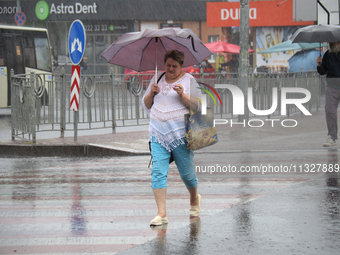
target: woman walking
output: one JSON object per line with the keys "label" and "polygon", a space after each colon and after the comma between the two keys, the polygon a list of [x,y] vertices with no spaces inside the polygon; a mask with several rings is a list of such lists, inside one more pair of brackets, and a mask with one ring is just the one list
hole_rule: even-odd
{"label": "woman walking", "polygon": [[142,101],[144,108],[150,116],[149,137],[151,144],[152,166],[152,187],[158,210],[158,214],[150,223],[150,225],[160,225],[168,223],[166,208],[167,174],[169,169],[169,160],[172,153],[180,175],[190,194],[190,216],[199,216],[201,211],[200,207],[201,197],[197,191],[197,177],[194,170],[193,157],[193,152],[187,148],[187,144],[184,119],[184,114],[190,113],[190,109],[196,111],[200,106],[198,100],[193,97],[200,97],[200,89],[190,88],[190,79],[195,79],[192,75],[183,72],[182,69],[184,61],[184,53],[177,50],[167,51],[164,57],[165,69],[165,75],[159,80],[158,85],[154,76],[151,81]]}

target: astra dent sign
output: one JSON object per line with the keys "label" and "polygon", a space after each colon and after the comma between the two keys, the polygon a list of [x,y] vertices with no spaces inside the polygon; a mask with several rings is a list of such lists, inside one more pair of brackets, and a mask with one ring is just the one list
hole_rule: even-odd
{"label": "astra dent sign", "polygon": [[51,5],[50,12],[50,14],[76,14],[74,13],[78,14],[85,13],[83,14],[92,13],[97,13],[97,5],[95,2],[91,5],[83,5],[80,3],[75,3],[75,5],[64,5],[62,2],[61,4],[56,6],[53,2]]}
{"label": "astra dent sign", "polygon": [[46,1],[42,0],[38,1],[35,7],[35,12],[37,17],[41,20],[45,20],[48,16],[53,14],[60,15],[84,14],[96,14],[98,13],[97,8],[98,7],[96,1],[91,4],[83,4],[79,2],[75,2],[74,4],[66,4],[62,3],[58,4],[53,3],[52,2],[50,6]]}

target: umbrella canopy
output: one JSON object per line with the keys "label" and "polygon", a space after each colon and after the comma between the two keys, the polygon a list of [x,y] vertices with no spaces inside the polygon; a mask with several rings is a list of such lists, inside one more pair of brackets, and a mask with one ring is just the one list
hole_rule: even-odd
{"label": "umbrella canopy", "polygon": [[295,32],[291,38],[291,39],[293,43],[300,42],[310,42],[308,43],[317,42],[336,42],[340,41],[340,26],[336,25],[311,25],[299,29]]}
{"label": "umbrella canopy", "polygon": [[317,65],[316,58],[320,55],[320,51],[314,50],[308,50],[306,51],[301,51],[296,53],[288,60],[289,66],[289,72],[301,72],[301,67],[304,72],[308,71],[315,70],[317,69]]}
{"label": "umbrella canopy", "polygon": [[183,66],[199,64],[212,53],[201,41],[198,37],[191,29],[169,28],[162,29],[147,29],[142,32],[137,32],[125,33],[116,41],[112,44],[103,52],[101,54],[109,63],[125,67],[137,71],[144,71],[157,69],[157,68],[165,70],[164,59],[164,55],[166,51],[176,49],[184,52],[185,58]]}
{"label": "umbrella canopy", "polygon": [[[319,43],[292,43],[292,41],[290,40],[285,41],[285,42],[278,44],[266,49],[259,52],[257,52],[261,54],[265,53],[280,52],[294,50],[299,50],[314,49],[320,47],[320,45]],[[322,44],[321,46],[327,46],[327,44]]]}
{"label": "umbrella canopy", "polygon": [[[211,52],[216,53],[228,53],[239,54],[240,50],[240,46],[236,45],[222,41],[215,41],[217,42],[213,42],[205,44],[205,45]],[[249,49],[249,53],[253,53],[254,51],[255,50]]]}

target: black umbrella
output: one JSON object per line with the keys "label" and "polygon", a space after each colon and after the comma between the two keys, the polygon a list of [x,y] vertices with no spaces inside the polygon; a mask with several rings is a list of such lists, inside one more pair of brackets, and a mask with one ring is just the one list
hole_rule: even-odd
{"label": "black umbrella", "polygon": [[321,47],[321,42],[336,42],[340,41],[340,26],[338,25],[324,25],[318,24],[320,25],[312,25],[300,28],[292,35],[291,40],[294,43],[299,43],[304,42],[308,43],[319,42],[320,44],[320,49]]}
{"label": "black umbrella", "polygon": [[336,42],[340,41],[340,26],[338,25],[311,25],[309,26],[303,27],[299,29],[292,35],[291,40],[294,43],[307,42],[305,43],[322,42]]}

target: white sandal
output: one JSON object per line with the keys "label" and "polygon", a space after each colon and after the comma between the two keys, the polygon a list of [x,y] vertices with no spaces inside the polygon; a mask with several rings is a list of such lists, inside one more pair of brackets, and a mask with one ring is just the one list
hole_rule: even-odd
{"label": "white sandal", "polygon": [[158,215],[159,216],[157,216],[152,220],[150,222],[150,226],[158,226],[163,224],[167,224],[168,222],[167,216],[163,218],[162,217]]}
{"label": "white sandal", "polygon": [[198,194],[199,200],[199,202],[197,206],[191,206],[191,207],[189,212],[191,217],[199,216],[201,212],[201,199],[202,199],[200,194]]}

